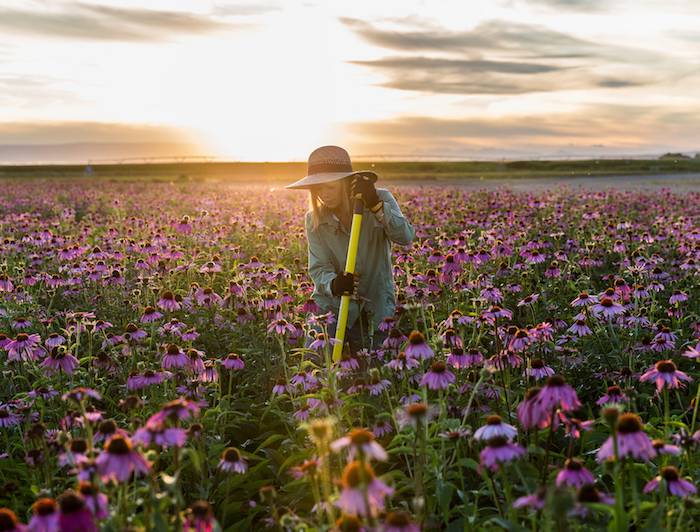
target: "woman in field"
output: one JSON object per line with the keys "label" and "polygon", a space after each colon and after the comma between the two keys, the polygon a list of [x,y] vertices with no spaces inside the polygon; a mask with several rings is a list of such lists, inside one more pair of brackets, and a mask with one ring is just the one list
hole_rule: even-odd
{"label": "woman in field", "polygon": [[[377,328],[384,318],[393,316],[396,303],[391,258],[391,242],[408,246],[415,238],[414,228],[403,215],[394,197],[388,190],[375,187],[376,173],[369,171],[353,171],[350,158],[345,149],[335,146],[322,146],[309,155],[307,176],[285,188],[309,190],[310,207],[305,217],[305,224],[308,247],[308,267],[314,286],[312,297],[323,313],[332,311],[337,319],[341,294],[352,294],[345,337],[352,354],[363,348],[378,348],[386,334]],[[363,199],[364,208],[354,275],[344,272],[351,226],[353,198],[359,195]],[[335,324],[329,327],[330,336],[335,337]]]}

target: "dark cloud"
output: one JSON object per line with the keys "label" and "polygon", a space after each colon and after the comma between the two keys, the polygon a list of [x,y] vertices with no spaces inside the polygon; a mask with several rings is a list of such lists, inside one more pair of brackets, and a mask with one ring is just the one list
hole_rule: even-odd
{"label": "dark cloud", "polygon": [[344,17],[339,19],[348,27],[367,41],[378,46],[406,52],[421,51],[430,51],[443,53],[468,52],[478,53],[485,52],[507,52],[521,54],[525,56],[557,58],[564,57],[593,57],[601,51],[601,46],[545,27],[504,21],[487,21],[467,31],[450,31],[430,25],[419,29],[408,29],[399,31],[379,29],[371,24],[359,19]]}
{"label": "dark cloud", "polygon": [[[648,64],[668,65],[668,57],[644,50],[631,49],[591,42],[543,27],[497,20],[483,23],[468,31],[448,31],[428,21],[423,23],[412,17],[388,19],[391,23],[399,25],[400,30],[381,29],[360,19],[342,18],[342,22],[367,41],[376,45],[415,55],[350,62],[378,70],[386,74],[388,79],[381,86],[395,89],[435,93],[460,94],[521,94],[576,89],[602,88],[611,89],[648,85],[669,74],[668,69],[651,79]],[[632,66],[614,78],[599,73],[599,67],[613,65]],[[416,55],[417,51],[427,55]]]}
{"label": "dark cloud", "polygon": [[0,8],[0,29],[7,32],[75,39],[128,41],[159,41],[175,35],[202,34],[232,28],[232,25],[218,20],[212,17],[182,12],[133,8],[121,8],[83,3],[59,4],[61,8],[55,12],[4,8]]}

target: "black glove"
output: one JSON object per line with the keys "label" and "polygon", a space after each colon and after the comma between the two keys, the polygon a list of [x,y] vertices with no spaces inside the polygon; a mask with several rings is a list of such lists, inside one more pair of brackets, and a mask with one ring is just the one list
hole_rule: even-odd
{"label": "black glove", "polygon": [[334,296],[340,296],[344,294],[351,295],[354,289],[354,276],[352,273],[342,272],[331,281],[331,291]]}
{"label": "black glove", "polygon": [[378,204],[380,201],[375,187],[373,178],[362,174],[357,174],[352,177],[351,186],[351,195],[354,199],[358,195],[360,195],[366,207],[371,208]]}

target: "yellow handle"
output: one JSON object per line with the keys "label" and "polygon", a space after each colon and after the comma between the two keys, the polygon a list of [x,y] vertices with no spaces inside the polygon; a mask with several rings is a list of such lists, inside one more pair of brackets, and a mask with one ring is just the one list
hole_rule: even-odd
{"label": "yellow handle", "polygon": [[[336,331],[336,338],[337,342],[333,347],[333,361],[338,362],[341,358],[344,342],[348,316],[350,300],[350,295],[342,295],[341,300]],[[360,206],[360,212],[353,213],[351,228],[347,257],[346,259],[345,272],[350,273],[354,273],[359,241],[360,231],[362,219],[362,211]]]}

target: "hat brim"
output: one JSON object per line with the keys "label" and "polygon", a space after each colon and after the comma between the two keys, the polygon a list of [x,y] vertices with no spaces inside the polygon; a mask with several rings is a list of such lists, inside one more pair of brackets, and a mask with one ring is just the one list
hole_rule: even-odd
{"label": "hat brim", "polygon": [[289,185],[287,185],[283,188],[290,189],[307,189],[316,185],[336,181],[352,175],[361,174],[370,174],[377,177],[376,173],[372,171],[362,170],[357,171],[347,172],[331,172],[308,175],[301,179]]}

